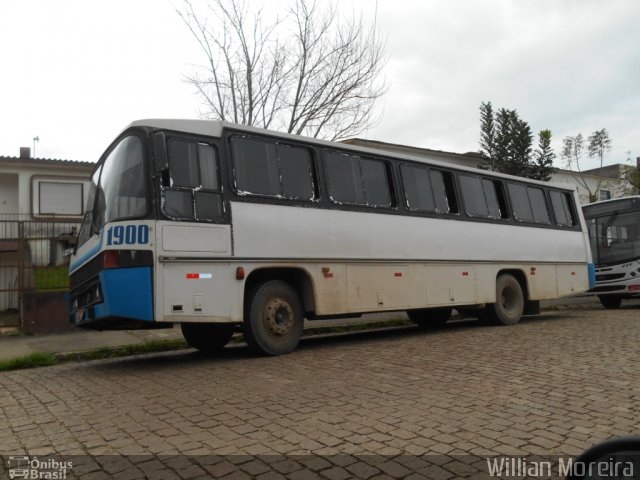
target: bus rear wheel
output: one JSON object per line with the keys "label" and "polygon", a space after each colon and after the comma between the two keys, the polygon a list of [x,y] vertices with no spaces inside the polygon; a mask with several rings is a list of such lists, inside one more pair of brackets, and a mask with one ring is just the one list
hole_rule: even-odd
{"label": "bus rear wheel", "polygon": [[228,324],[194,323],[182,323],[181,326],[182,333],[187,343],[192,347],[204,353],[210,354],[219,353],[230,340],[234,332],[234,325]]}
{"label": "bus rear wheel", "polygon": [[431,308],[408,310],[407,314],[411,321],[422,327],[435,327],[444,325],[449,319],[453,309],[449,307],[444,307],[442,308]]}
{"label": "bus rear wheel", "polygon": [[272,356],[285,354],[290,352],[296,348],[302,335],[304,317],[302,304],[297,293],[288,283],[277,280],[272,280],[263,283],[254,288],[249,294],[245,306],[245,312],[243,328],[246,341],[253,350],[259,354]]}
{"label": "bus rear wheel", "polygon": [[485,312],[485,317],[488,322],[499,325],[514,325],[519,323],[524,310],[524,296],[521,285],[514,276],[505,273],[498,276],[496,283],[496,303],[487,305]]}
{"label": "bus rear wheel", "polygon": [[599,295],[598,298],[603,307],[607,309],[616,309],[620,307],[622,300],[621,296],[611,295]]}

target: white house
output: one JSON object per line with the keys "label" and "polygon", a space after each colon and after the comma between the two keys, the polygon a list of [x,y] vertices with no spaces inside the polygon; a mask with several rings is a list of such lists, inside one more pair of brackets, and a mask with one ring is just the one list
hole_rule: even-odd
{"label": "white house", "polygon": [[[0,156],[0,312],[17,309],[19,289],[34,285],[34,267],[59,265],[64,263],[64,234],[81,222],[89,190],[89,180],[94,164],[89,162],[36,158],[31,157],[29,148],[20,148],[20,157]],[[21,274],[27,268],[31,269],[29,275]]]}

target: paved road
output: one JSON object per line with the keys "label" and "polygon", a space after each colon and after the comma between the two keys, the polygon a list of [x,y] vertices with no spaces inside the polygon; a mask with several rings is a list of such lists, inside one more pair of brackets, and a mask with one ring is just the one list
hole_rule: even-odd
{"label": "paved road", "polygon": [[[614,436],[640,433],[640,308],[636,305],[614,311],[593,310],[549,312],[512,327],[485,327],[464,320],[434,331],[410,329],[306,340],[293,354],[275,358],[256,358],[245,347],[229,348],[221,358],[205,358],[191,351],[62,365],[0,374],[0,455],[187,455],[221,455],[217,457],[196,457],[206,464],[172,469],[164,478],[224,477],[233,478],[278,478],[276,472],[292,478],[310,478],[311,473],[326,479],[404,477],[415,471],[430,478],[455,478],[466,475],[460,465],[480,462],[485,455],[548,454],[574,455],[595,442]],[[131,457],[114,462],[114,456],[77,470],[91,478],[142,478],[149,465],[145,457]],[[440,455],[420,464],[422,455]],[[269,457],[278,468],[269,471]],[[163,457],[185,462],[185,457]],[[362,459],[354,454],[374,454]],[[227,457],[242,454],[259,457]],[[457,466],[446,465],[454,457]]]}

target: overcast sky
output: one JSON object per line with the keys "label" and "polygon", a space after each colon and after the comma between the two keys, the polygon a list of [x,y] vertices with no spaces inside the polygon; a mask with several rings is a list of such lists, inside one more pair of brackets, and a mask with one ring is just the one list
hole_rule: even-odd
{"label": "overcast sky", "polygon": [[[491,0],[378,0],[378,18],[382,34],[387,37],[389,60],[384,72],[390,88],[380,102],[381,121],[366,133],[366,138],[461,153],[478,150],[480,101],[491,101],[495,108],[517,109],[521,118],[529,122],[533,132],[551,128],[558,157],[563,136],[608,128],[614,145],[605,163],[623,163],[640,155],[640,1],[634,0]],[[184,78],[202,58],[195,43],[174,10],[179,0],[122,0],[96,1],[4,0],[0,7],[0,155],[18,155],[20,145],[33,147],[33,137],[39,136],[35,154],[41,157],[96,161],[111,140],[132,120],[142,118],[198,118],[201,104]],[[373,9],[374,0],[342,0],[339,5]],[[597,166],[587,160],[586,167]]]}

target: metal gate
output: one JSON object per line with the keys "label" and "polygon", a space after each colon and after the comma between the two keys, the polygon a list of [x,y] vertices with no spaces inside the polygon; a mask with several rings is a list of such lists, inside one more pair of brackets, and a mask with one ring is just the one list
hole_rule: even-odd
{"label": "metal gate", "polygon": [[29,215],[5,214],[0,216],[0,326],[20,326],[20,302],[22,294],[26,291],[66,290],[68,286],[68,274],[69,256],[75,244],[75,233],[81,224],[63,219],[50,218],[44,219],[34,219]]}

